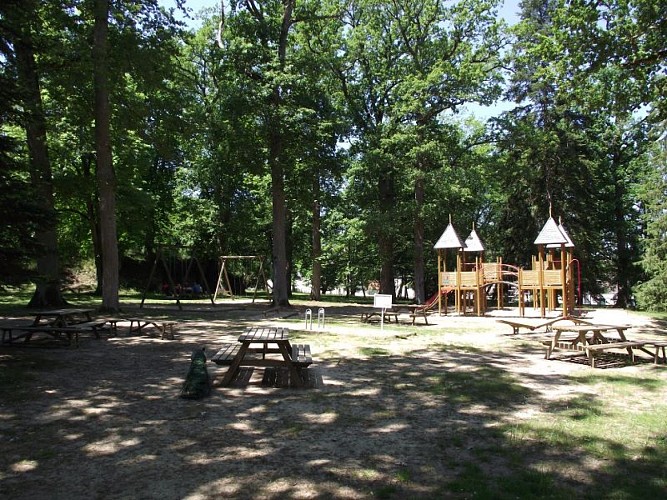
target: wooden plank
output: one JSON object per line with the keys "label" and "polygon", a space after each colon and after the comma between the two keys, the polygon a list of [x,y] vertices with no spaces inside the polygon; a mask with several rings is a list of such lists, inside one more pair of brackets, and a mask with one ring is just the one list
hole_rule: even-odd
{"label": "wooden plank", "polygon": [[626,349],[631,359],[632,363],[634,363],[635,359],[633,348],[643,348],[646,342],[634,341],[623,341],[625,342],[606,343],[590,345],[586,346],[586,352],[591,363],[591,367],[595,367],[595,358],[597,353],[612,349]]}
{"label": "wooden plank", "polygon": [[294,363],[300,366],[307,366],[312,364],[312,357],[311,352],[310,345],[306,344],[297,344],[292,346],[292,359]]}
{"label": "wooden plank", "polygon": [[229,343],[223,345],[219,351],[211,358],[211,361],[219,365],[231,365],[234,358],[237,354],[240,348],[240,344],[235,344]]}

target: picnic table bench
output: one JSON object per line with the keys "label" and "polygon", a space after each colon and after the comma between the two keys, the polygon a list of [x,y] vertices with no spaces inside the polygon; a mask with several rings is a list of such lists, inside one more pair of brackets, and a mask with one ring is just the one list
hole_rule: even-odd
{"label": "picnic table bench", "polygon": [[398,312],[390,310],[383,311],[383,312],[375,310],[376,311],[361,312],[361,321],[366,323],[371,321],[371,319],[377,317],[378,319],[382,319],[382,314],[384,314],[384,319],[391,323],[392,316],[397,324],[398,322]]}
{"label": "picnic table bench", "polygon": [[[400,308],[409,308],[408,314],[411,319],[412,326],[414,325],[417,318],[423,318],[426,325],[429,325],[428,318],[433,312],[419,308],[419,305],[411,306],[405,305],[401,305],[388,310],[384,311],[384,319],[389,323],[393,317],[395,323],[399,323]],[[378,311],[361,312],[361,322],[370,322],[371,319],[376,317],[381,318],[382,312]]]}
{"label": "picnic table bench", "polygon": [[[53,310],[36,312],[33,320],[30,324],[14,323],[7,323],[2,325],[2,343],[10,344],[21,339],[26,343],[30,342],[35,333],[43,333],[57,340],[66,339],[70,345],[78,345],[79,334],[89,332],[94,334],[97,339],[106,322],[104,319],[94,319],[91,315],[94,309],[64,308]],[[21,332],[15,335],[14,331]]]}
{"label": "picnic table bench", "polygon": [[[553,326],[554,334],[552,338],[542,342],[547,348],[545,358],[549,359],[554,349],[560,349],[585,352],[591,367],[595,367],[596,359],[600,354],[610,350],[626,350],[633,364],[635,361],[635,349],[650,355],[656,365],[660,358],[659,354],[662,349],[663,361],[667,362],[665,354],[666,341],[642,340],[630,340],[625,335],[625,331],[631,327],[620,325],[608,325],[580,324],[578,325],[563,325]],[[647,349],[648,345],[654,347],[654,353]],[[615,332],[615,336],[610,336],[607,332]]]}
{"label": "picnic table bench", "polygon": [[408,314],[412,321],[412,325],[415,325],[416,318],[423,318],[426,325],[429,325],[428,321],[428,317],[433,313],[422,304],[414,304],[416,305],[398,306],[401,307],[407,307],[409,310]]}
{"label": "picnic table bench", "polygon": [[521,329],[526,329],[532,332],[533,331],[545,328],[547,332],[552,331],[553,324],[563,321],[570,321],[577,325],[585,325],[591,323],[574,316],[566,316],[551,319],[534,325],[509,319],[498,319],[495,321],[511,326],[513,330],[513,334],[519,334]]}
{"label": "picnic table bench", "polygon": [[[70,345],[78,345],[80,334],[89,332],[94,334],[96,338],[100,338],[100,331],[105,325],[106,321],[91,321],[87,322],[68,325],[48,324],[39,324],[41,325],[28,324],[18,325],[20,324],[4,325],[1,327],[2,331],[2,344],[10,344],[18,340],[23,339],[26,343],[30,341],[35,333],[43,333],[49,335],[58,341],[66,338]],[[17,331],[22,333],[16,335],[13,333]]]}
{"label": "picnic table bench", "polygon": [[128,334],[131,335],[134,333],[141,335],[144,327],[151,326],[157,328],[161,335],[162,339],[174,340],[174,327],[177,323],[176,321],[147,318],[126,318],[125,321],[129,321],[130,323]]}
{"label": "picnic table bench", "polygon": [[238,343],[235,344],[231,343],[224,343],[220,348],[211,358],[211,361],[219,365],[229,366],[238,353],[241,345]]}

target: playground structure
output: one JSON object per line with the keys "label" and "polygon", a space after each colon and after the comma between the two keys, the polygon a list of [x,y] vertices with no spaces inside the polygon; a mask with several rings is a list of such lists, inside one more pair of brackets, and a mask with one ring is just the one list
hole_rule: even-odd
{"label": "playground structure", "polygon": [[[162,263],[163,273],[161,291],[165,300],[175,300],[180,310],[182,310],[181,301],[185,299],[208,297],[213,305],[215,303],[210,291],[205,274],[200,263],[191,247],[165,245],[158,248],[145,290],[140,305],[142,309],[148,293],[155,288],[154,280],[159,263]],[[200,281],[201,290],[194,290],[190,283],[197,284]],[[196,276],[192,275],[193,271],[198,272]]]}
{"label": "playground structure", "polygon": [[[447,299],[450,293],[454,295],[454,308],[457,313],[464,314],[470,309],[480,316],[485,315],[488,291],[493,290],[498,310],[504,306],[504,290],[507,286],[517,288],[520,315],[524,316],[527,299],[532,296],[533,306],[540,308],[541,317],[545,317],[547,309],[552,310],[556,309],[559,292],[561,297],[564,318],[574,311],[574,290],[573,265],[579,263],[571,256],[574,244],[563,226],[550,217],[535,241],[538,246],[538,257],[533,257],[531,269],[527,270],[503,263],[501,258],[489,263],[484,261],[485,248],[474,227],[465,242],[460,239],[450,220],[449,224],[434,246],[438,253],[438,290],[437,297],[439,314],[443,314],[443,297],[445,297],[444,314],[447,314]],[[456,267],[452,270],[447,270],[448,251],[456,251]],[[474,255],[474,260],[467,262],[466,255]]]}
{"label": "playground structure", "polygon": [[578,265],[578,261],[573,258],[573,252],[574,244],[562,224],[557,224],[553,218],[549,217],[534,243],[538,246],[538,258],[533,257],[531,271],[520,270],[518,283],[519,289],[519,304],[521,317],[525,315],[525,302],[523,298],[527,291],[532,292],[534,308],[539,306],[542,318],[546,317],[546,309],[555,310],[557,306],[557,298],[559,291],[561,295],[562,316],[565,317],[574,312],[575,301],[574,284],[574,264]]}
{"label": "playground structure", "polygon": [[264,270],[264,257],[259,255],[245,256],[226,255],[226,256],[219,256],[220,268],[215,293],[213,297],[214,303],[219,294],[235,299],[233,292],[228,270],[230,262],[240,262],[247,261],[258,264],[255,286],[253,292],[252,301],[254,304],[260,284],[260,278],[263,282],[263,287],[266,292],[269,299],[271,294],[268,283]]}

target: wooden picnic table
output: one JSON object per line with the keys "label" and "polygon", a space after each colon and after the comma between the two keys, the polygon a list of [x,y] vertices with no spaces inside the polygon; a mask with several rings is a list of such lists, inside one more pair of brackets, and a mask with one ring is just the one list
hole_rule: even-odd
{"label": "wooden picnic table", "polygon": [[[633,341],[626,338],[625,331],[631,327],[622,325],[588,324],[566,325],[557,325],[552,325],[553,337],[545,343],[547,349],[544,359],[549,359],[554,349],[561,349],[584,352],[594,368],[596,355],[610,349],[625,349],[634,363],[634,349],[639,349],[653,356],[653,354],[644,348],[647,342],[643,341]],[[611,337],[609,333],[616,336]],[[570,333],[575,335],[566,335]]]}
{"label": "wooden picnic table", "polygon": [[143,333],[143,329],[148,326],[155,326],[161,334],[161,338],[173,340],[174,338],[174,326],[178,323],[175,321],[164,320],[152,318],[135,318],[137,317],[124,319],[130,323],[128,333],[129,335],[136,334],[140,335]]}
{"label": "wooden picnic table", "polygon": [[[34,318],[29,325],[13,325],[3,329],[2,341],[9,343],[22,339],[26,343],[30,342],[35,333],[42,333],[59,340],[66,338],[70,344],[78,345],[79,333],[88,331],[93,333],[99,338],[99,329],[103,327],[106,322],[102,320],[96,320],[92,318],[93,309],[73,308],[65,308],[56,310],[40,311],[34,314]],[[19,335],[14,335],[12,331],[20,331]]]}
{"label": "wooden picnic table", "polygon": [[399,323],[399,316],[401,312],[405,312],[410,316],[413,326],[417,318],[423,318],[426,325],[429,325],[428,320],[428,316],[432,313],[422,304],[392,304],[390,308],[378,310],[376,307],[373,310],[362,312],[361,317],[362,322],[369,322],[376,317],[381,320],[384,320],[390,323],[392,318],[393,318],[396,323]]}
{"label": "wooden picnic table", "polygon": [[431,313],[424,304],[399,304],[394,306],[396,311],[401,311],[401,309],[407,309],[408,313],[412,320],[412,325],[414,325],[416,318],[421,317],[424,319],[426,325],[429,325],[428,321],[428,317]]}
{"label": "wooden picnic table", "polygon": [[42,311],[35,313],[35,317],[33,321],[33,326],[68,326],[93,321],[92,314],[95,309],[75,308],[63,308],[54,310]]}
{"label": "wooden picnic table", "polygon": [[285,367],[289,372],[291,384],[297,387],[301,387],[305,384],[300,370],[312,362],[310,355],[310,347],[305,345],[294,346],[290,343],[289,332],[288,328],[264,327],[250,327],[238,337],[238,344],[225,344],[211,360],[216,363],[222,365],[228,364],[229,367],[220,384],[225,386],[230,384],[238,374],[241,367],[247,366],[268,367]]}

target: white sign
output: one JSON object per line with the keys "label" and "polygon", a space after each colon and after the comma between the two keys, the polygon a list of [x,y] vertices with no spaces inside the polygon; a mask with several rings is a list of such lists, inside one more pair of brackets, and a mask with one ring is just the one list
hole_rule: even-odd
{"label": "white sign", "polygon": [[389,309],[393,308],[392,301],[392,295],[386,294],[374,294],[374,308]]}

